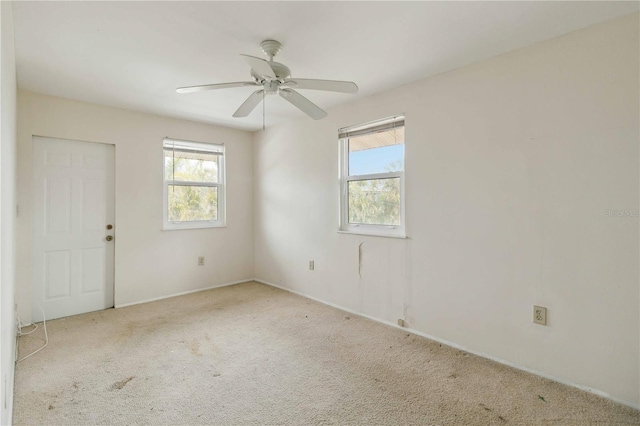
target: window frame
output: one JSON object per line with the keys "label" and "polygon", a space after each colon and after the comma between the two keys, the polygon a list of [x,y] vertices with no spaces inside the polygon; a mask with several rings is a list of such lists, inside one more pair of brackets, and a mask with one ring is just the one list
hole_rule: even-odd
{"label": "window frame", "polygon": [[[162,169],[163,191],[163,223],[162,230],[201,229],[226,227],[226,163],[225,159],[226,155],[225,145],[220,143],[198,142],[180,139],[164,137],[162,147]],[[170,185],[183,186],[208,187],[217,187],[217,220],[199,220],[179,222],[168,220],[168,193]],[[184,181],[170,179],[166,179],[165,172],[165,150],[172,150],[176,144],[196,150],[205,151],[218,156],[218,182]]]}
{"label": "window frame", "polygon": [[[398,127],[405,127],[405,118],[402,114],[340,129],[338,133],[339,147],[339,221],[338,233],[365,235],[396,238],[406,238],[405,205],[405,164],[406,152],[403,148],[403,171],[377,173],[364,175],[349,175],[349,136],[360,135],[382,131]],[[348,188],[349,182],[354,181],[381,179],[389,178],[399,178],[400,186],[399,225],[367,224],[355,224],[349,222],[349,197]]]}

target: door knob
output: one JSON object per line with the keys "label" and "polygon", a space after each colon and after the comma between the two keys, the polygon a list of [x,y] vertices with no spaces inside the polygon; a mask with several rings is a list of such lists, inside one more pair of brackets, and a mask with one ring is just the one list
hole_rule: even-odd
{"label": "door knob", "polygon": [[113,227],[113,225],[109,224],[107,226],[106,224],[106,229],[109,230],[111,230]]}
{"label": "door knob", "polygon": [[113,236],[110,235],[106,237],[107,242],[108,241],[112,241],[113,240]]}

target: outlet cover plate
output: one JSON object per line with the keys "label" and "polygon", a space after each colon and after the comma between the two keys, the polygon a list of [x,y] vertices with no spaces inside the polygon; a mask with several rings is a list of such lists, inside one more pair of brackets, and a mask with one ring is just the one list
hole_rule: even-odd
{"label": "outlet cover plate", "polygon": [[543,325],[547,325],[547,308],[545,307],[538,306],[534,305],[533,308],[533,322],[537,324]]}

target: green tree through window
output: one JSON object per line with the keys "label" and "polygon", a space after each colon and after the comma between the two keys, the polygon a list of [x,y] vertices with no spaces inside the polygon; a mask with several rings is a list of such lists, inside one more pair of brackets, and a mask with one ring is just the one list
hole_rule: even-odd
{"label": "green tree through window", "polygon": [[340,130],[341,158],[341,230],[364,233],[404,235],[403,210],[404,136],[404,117],[396,117],[376,122]]}
{"label": "green tree through window", "polygon": [[190,148],[182,145],[175,149],[172,145],[165,142],[164,157],[164,165],[166,212],[166,222],[176,224],[194,222],[215,222],[220,220],[220,203],[221,191],[223,190],[221,168],[223,157],[221,152],[215,151],[205,151],[202,145]]}

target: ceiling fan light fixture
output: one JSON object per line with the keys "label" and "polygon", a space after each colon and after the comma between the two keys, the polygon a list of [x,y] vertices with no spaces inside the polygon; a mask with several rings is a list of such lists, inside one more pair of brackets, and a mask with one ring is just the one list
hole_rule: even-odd
{"label": "ceiling fan light fixture", "polygon": [[275,82],[271,81],[273,82],[265,82],[263,85],[264,90],[267,95],[273,95],[277,94],[279,86],[279,82]]}

